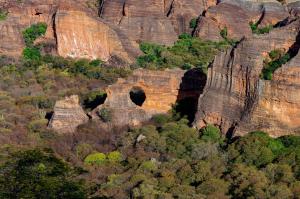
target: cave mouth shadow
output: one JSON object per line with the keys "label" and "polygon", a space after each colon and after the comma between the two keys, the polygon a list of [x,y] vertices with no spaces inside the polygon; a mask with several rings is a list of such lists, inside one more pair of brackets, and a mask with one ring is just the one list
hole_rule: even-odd
{"label": "cave mouth shadow", "polygon": [[194,122],[196,113],[198,109],[198,103],[200,95],[202,94],[207,80],[207,75],[199,68],[193,68],[195,69],[188,70],[184,75],[181,82],[179,92],[177,97],[176,104],[174,108],[176,112],[181,116],[179,117],[186,117],[189,121],[189,125],[190,125]]}
{"label": "cave mouth shadow", "polygon": [[135,86],[130,90],[130,98],[132,102],[138,106],[140,106],[141,107],[144,103],[146,99],[146,95],[144,91],[141,87]]}

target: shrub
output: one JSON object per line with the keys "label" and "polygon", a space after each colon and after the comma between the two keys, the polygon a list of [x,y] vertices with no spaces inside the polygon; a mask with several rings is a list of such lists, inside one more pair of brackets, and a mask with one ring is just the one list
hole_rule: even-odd
{"label": "shrub", "polygon": [[228,35],[228,31],[226,26],[225,28],[222,29],[220,33],[220,35],[221,35],[223,39],[227,40]]}
{"label": "shrub", "polygon": [[41,132],[46,127],[48,123],[48,120],[46,119],[39,119],[37,120],[32,121],[28,124],[28,128],[30,132],[37,133]]}
{"label": "shrub", "polygon": [[89,154],[91,153],[93,149],[91,145],[86,143],[82,143],[77,145],[75,151],[76,149],[76,154],[78,158],[83,159]]}
{"label": "shrub", "polygon": [[107,94],[103,91],[92,91],[88,93],[83,97],[83,103],[85,107],[86,108],[93,109],[97,107],[97,106],[102,104],[104,103],[107,96]]}
{"label": "shrub", "polygon": [[96,66],[100,66],[103,62],[101,60],[97,59],[90,61],[89,65],[96,67]]}
{"label": "shrub", "polygon": [[263,79],[268,80],[272,80],[273,74],[274,72],[284,64],[286,64],[291,58],[290,54],[288,53],[285,54],[281,51],[277,49],[278,50],[274,50],[269,53],[269,57],[271,58],[271,61],[265,60],[264,66],[262,72],[260,76]]}
{"label": "shrub", "polygon": [[185,33],[179,36],[179,40],[171,47],[167,47],[155,44],[149,43],[143,43],[140,45],[140,49],[145,54],[137,58],[137,63],[140,67],[154,69],[175,68],[175,67],[179,68],[188,69],[198,67],[205,70],[212,61],[217,53],[230,45],[229,41],[216,42],[208,41],[204,41],[198,38],[194,38],[189,34]]}
{"label": "shrub", "polygon": [[252,31],[252,33],[257,34],[262,34],[269,33],[273,28],[273,26],[271,25],[266,26],[262,28],[259,28],[258,25],[259,25],[258,23],[250,22],[249,24]]}
{"label": "shrub", "polygon": [[53,99],[50,99],[45,96],[23,96],[25,97],[21,97],[17,102],[18,105],[29,104],[40,109],[52,109],[55,103]]}
{"label": "shrub", "polygon": [[223,139],[221,135],[221,133],[219,129],[219,128],[216,127],[212,125],[209,125],[207,126],[203,129],[201,131],[201,139],[207,142],[219,142],[223,141]]}
{"label": "shrub", "polygon": [[2,10],[0,8],[0,21],[2,21],[6,19],[8,14],[8,11]]}
{"label": "shrub", "polygon": [[154,115],[152,118],[152,119],[156,125],[161,126],[165,124],[171,120],[171,116],[167,114],[156,114],[158,115]]}
{"label": "shrub", "polygon": [[111,162],[120,162],[122,159],[122,154],[118,151],[112,151],[114,152],[110,152],[107,156],[107,157],[110,163]]}
{"label": "shrub", "polygon": [[23,57],[27,60],[38,60],[36,61],[40,60],[41,56],[40,50],[36,47],[26,47],[23,51]]}
{"label": "shrub", "polygon": [[156,163],[154,161],[150,160],[148,161],[146,161],[141,164],[140,168],[143,170],[145,170],[151,172],[157,170],[157,168],[158,168]]}
{"label": "shrub", "polygon": [[112,119],[112,115],[111,110],[110,110],[106,108],[103,108],[99,110],[98,113],[99,117],[104,121],[102,122],[110,122]]}
{"label": "shrub", "polygon": [[198,19],[197,18],[193,18],[193,20],[192,18],[189,25],[191,29],[195,29],[197,26]]}
{"label": "shrub", "polygon": [[29,47],[33,46],[34,41],[39,37],[44,35],[46,32],[47,28],[47,24],[45,23],[37,23],[32,25],[28,28],[26,29],[22,32],[23,36],[23,37],[25,41],[26,46]]}
{"label": "shrub", "polygon": [[84,163],[88,165],[100,165],[105,163],[106,161],[106,155],[103,153],[102,153],[96,152],[98,153],[94,153],[89,155],[84,159]]}

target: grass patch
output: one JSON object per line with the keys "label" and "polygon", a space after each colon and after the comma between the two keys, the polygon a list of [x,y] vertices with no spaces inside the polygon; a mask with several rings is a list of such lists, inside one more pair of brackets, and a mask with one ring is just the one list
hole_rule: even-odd
{"label": "grass patch", "polygon": [[6,20],[8,13],[8,11],[2,10],[0,10],[0,21],[2,21]]}
{"label": "grass patch", "polygon": [[268,33],[273,29],[273,25],[268,25],[264,27],[260,28],[257,26],[260,25],[256,22],[257,23],[251,22],[249,24],[253,34],[264,34]]}

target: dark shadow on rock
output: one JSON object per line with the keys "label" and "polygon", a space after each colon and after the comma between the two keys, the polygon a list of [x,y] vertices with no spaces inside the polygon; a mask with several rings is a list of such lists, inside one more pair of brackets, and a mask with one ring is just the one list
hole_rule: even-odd
{"label": "dark shadow on rock", "polygon": [[186,116],[189,121],[190,125],[194,121],[196,112],[197,112],[198,106],[198,101],[200,96],[203,92],[207,80],[207,76],[206,74],[202,72],[202,70],[198,68],[193,68],[195,69],[188,70],[184,75],[181,82],[179,92],[176,103],[175,110],[182,117]]}
{"label": "dark shadow on rock", "polygon": [[134,104],[136,104],[138,106],[142,106],[146,99],[146,95],[143,89],[139,87],[133,87],[130,92],[129,95],[130,93],[130,98]]}

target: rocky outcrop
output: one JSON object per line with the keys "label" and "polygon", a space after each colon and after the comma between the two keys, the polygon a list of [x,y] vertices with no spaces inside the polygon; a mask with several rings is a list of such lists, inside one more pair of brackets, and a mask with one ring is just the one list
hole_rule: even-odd
{"label": "rocky outcrop", "polygon": [[108,61],[111,56],[117,56],[122,59],[130,61],[130,57],[122,46],[122,44],[117,35],[109,26],[98,20],[88,15],[84,12],[80,11],[70,11],[66,10],[58,9],[55,16],[55,33],[57,41],[57,48],[58,54],[65,57],[82,58],[95,59],[99,58],[104,61]]}
{"label": "rocky outcrop", "polygon": [[252,32],[249,25],[249,22],[258,22],[258,26],[262,27],[270,25],[275,25],[283,21],[289,17],[288,5],[283,5],[275,0],[260,1],[248,0],[223,0],[216,6],[210,7],[204,15],[199,18],[197,29],[195,31],[195,35],[201,38],[210,40],[219,41],[223,39],[220,34],[222,29],[227,28],[228,32],[228,37],[232,39],[239,40],[244,37],[252,37]]}
{"label": "rocky outcrop", "polygon": [[194,124],[200,128],[209,123],[219,125],[224,133],[230,133],[234,129],[237,134],[243,134],[253,130],[265,130],[274,136],[295,133],[300,126],[298,113],[299,111],[299,100],[296,98],[299,92],[298,81],[298,72],[297,56],[293,60],[284,67],[276,71],[273,81],[260,80],[259,76],[262,70],[264,60],[270,51],[277,49],[283,49],[287,51],[298,45],[300,22],[296,21],[285,27],[275,29],[268,34],[253,37],[244,39],[237,47],[221,54],[217,56],[213,64],[208,73],[208,80],[204,90],[204,94],[200,97],[197,115]]}
{"label": "rocky outcrop", "polygon": [[108,110],[111,114],[112,124],[118,126],[137,125],[150,119],[154,115],[168,113],[176,103],[184,99],[189,98],[198,99],[199,95],[198,91],[203,89],[206,79],[205,75],[198,75],[197,70],[186,71],[178,69],[167,70],[163,71],[156,71],[140,69],[134,71],[132,75],[126,79],[119,79],[118,82],[110,86],[106,89],[107,97],[105,103],[96,108],[92,113],[92,117],[95,119],[101,117],[101,110],[104,109]]}
{"label": "rocky outcrop", "polygon": [[72,95],[74,96],[67,97],[63,100],[57,101],[54,107],[54,112],[51,119],[49,123],[49,128],[50,128],[60,133],[73,133],[79,125],[87,122],[89,118],[87,116],[82,108],[79,103],[79,97],[76,95]]}
{"label": "rocky outcrop", "polygon": [[54,52],[61,56],[67,57],[97,59],[98,58],[106,61],[112,57],[116,56],[123,60],[130,62],[132,61],[133,55],[124,49],[123,44],[119,36],[113,29],[101,21],[86,8],[84,1],[56,0],[44,0],[40,1],[34,0],[26,0],[21,3],[16,1],[5,4],[5,8],[3,8],[9,12],[7,19],[0,21],[0,53],[11,56],[20,56],[25,45],[22,36],[22,31],[31,25],[40,22],[45,22],[48,26],[47,32],[44,38],[40,39],[39,42],[44,44],[44,46],[52,46],[51,52]]}
{"label": "rocky outcrop", "polygon": [[268,132],[274,136],[279,136],[291,134],[300,134],[300,129],[300,61],[300,54],[293,58],[290,62],[283,66],[279,69],[275,71],[272,81],[259,81],[259,98],[257,106],[254,110],[253,115],[251,119],[251,126],[245,126],[249,129],[259,129]]}
{"label": "rocky outcrop", "polygon": [[143,41],[154,42],[167,45],[173,44],[177,39],[178,35],[185,32],[191,32],[192,30],[189,26],[191,19],[196,18],[205,10],[210,6],[214,5],[218,2],[215,0],[140,0],[111,0],[109,1],[104,1],[100,15],[104,20],[111,24],[113,24],[117,27],[133,41],[138,42]]}
{"label": "rocky outcrop", "polygon": [[[141,69],[134,71],[133,75],[125,79],[119,79],[117,83],[106,88],[107,98],[104,104],[96,108],[93,112],[93,118],[98,118],[99,111],[104,108],[109,110],[112,115],[112,123],[118,126],[131,125],[137,125],[150,119],[154,114],[167,113],[172,107],[172,105],[176,103],[180,87],[182,76],[183,78],[185,72],[182,70],[151,71]],[[130,94],[134,89],[145,93],[145,99],[138,105],[134,103]]]}

